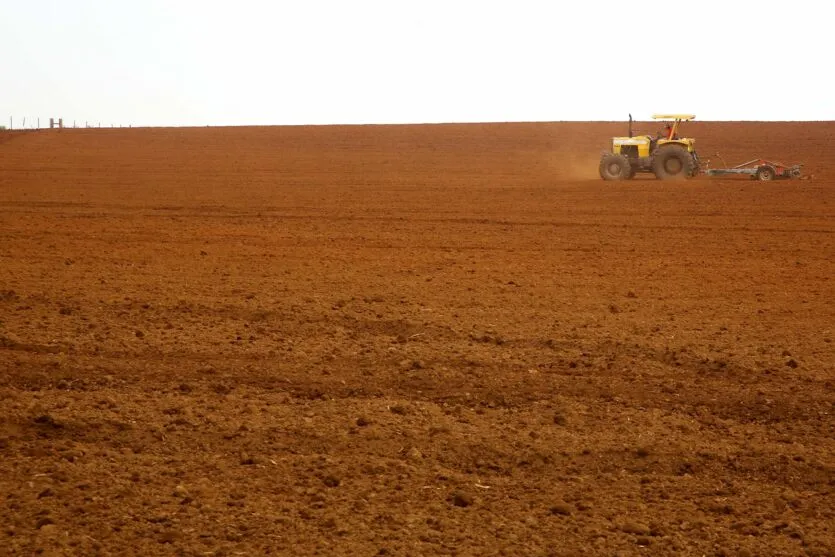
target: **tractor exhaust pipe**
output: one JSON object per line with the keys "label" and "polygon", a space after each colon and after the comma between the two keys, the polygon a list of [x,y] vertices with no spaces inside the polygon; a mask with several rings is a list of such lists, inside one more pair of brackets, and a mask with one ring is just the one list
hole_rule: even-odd
{"label": "tractor exhaust pipe", "polygon": [[631,138],[633,137],[632,120],[632,116],[630,112],[629,117],[629,122],[628,133],[628,137]]}

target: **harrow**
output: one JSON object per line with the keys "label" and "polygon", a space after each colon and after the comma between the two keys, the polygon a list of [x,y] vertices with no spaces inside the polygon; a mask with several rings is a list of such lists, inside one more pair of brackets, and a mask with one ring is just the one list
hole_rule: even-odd
{"label": "harrow", "polygon": [[753,180],[767,181],[802,178],[801,170],[802,164],[789,165],[777,162],[757,158],[735,166],[727,168],[708,168],[703,171],[707,176],[730,175],[747,175]]}

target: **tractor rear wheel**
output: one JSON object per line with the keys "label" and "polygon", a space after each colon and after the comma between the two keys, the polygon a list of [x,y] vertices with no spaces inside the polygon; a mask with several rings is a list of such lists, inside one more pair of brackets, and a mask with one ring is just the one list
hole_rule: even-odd
{"label": "tractor rear wheel", "polygon": [[599,170],[601,178],[608,181],[615,180],[624,180],[632,177],[632,172],[631,165],[627,157],[619,154],[610,153],[604,155],[600,161]]}
{"label": "tractor rear wheel", "polygon": [[652,169],[658,179],[682,179],[691,177],[695,174],[696,164],[691,154],[685,149],[678,145],[667,145],[658,149],[653,158]]}

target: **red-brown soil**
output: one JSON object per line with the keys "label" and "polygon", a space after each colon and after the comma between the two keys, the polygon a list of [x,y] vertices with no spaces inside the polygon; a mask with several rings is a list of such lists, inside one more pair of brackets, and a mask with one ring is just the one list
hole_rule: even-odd
{"label": "red-brown soil", "polygon": [[623,123],[79,130],[0,134],[0,553],[60,555],[834,555],[835,544],[835,123],[694,123],[686,127],[706,157],[719,150],[730,164],[758,156],[806,164],[811,180],[767,183],[738,179],[600,181],[595,167],[609,136],[624,134]]}

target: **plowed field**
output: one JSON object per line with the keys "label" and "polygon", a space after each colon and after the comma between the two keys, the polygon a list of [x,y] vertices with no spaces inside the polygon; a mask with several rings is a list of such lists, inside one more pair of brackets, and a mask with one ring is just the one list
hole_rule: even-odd
{"label": "plowed field", "polygon": [[741,179],[599,181],[596,164],[609,136],[624,134],[625,125],[612,122],[478,125],[55,130],[0,134],[0,553],[59,555],[835,555],[835,123],[693,123],[685,126],[704,159],[719,151],[729,164],[759,157],[802,163],[810,180],[764,183]]}

